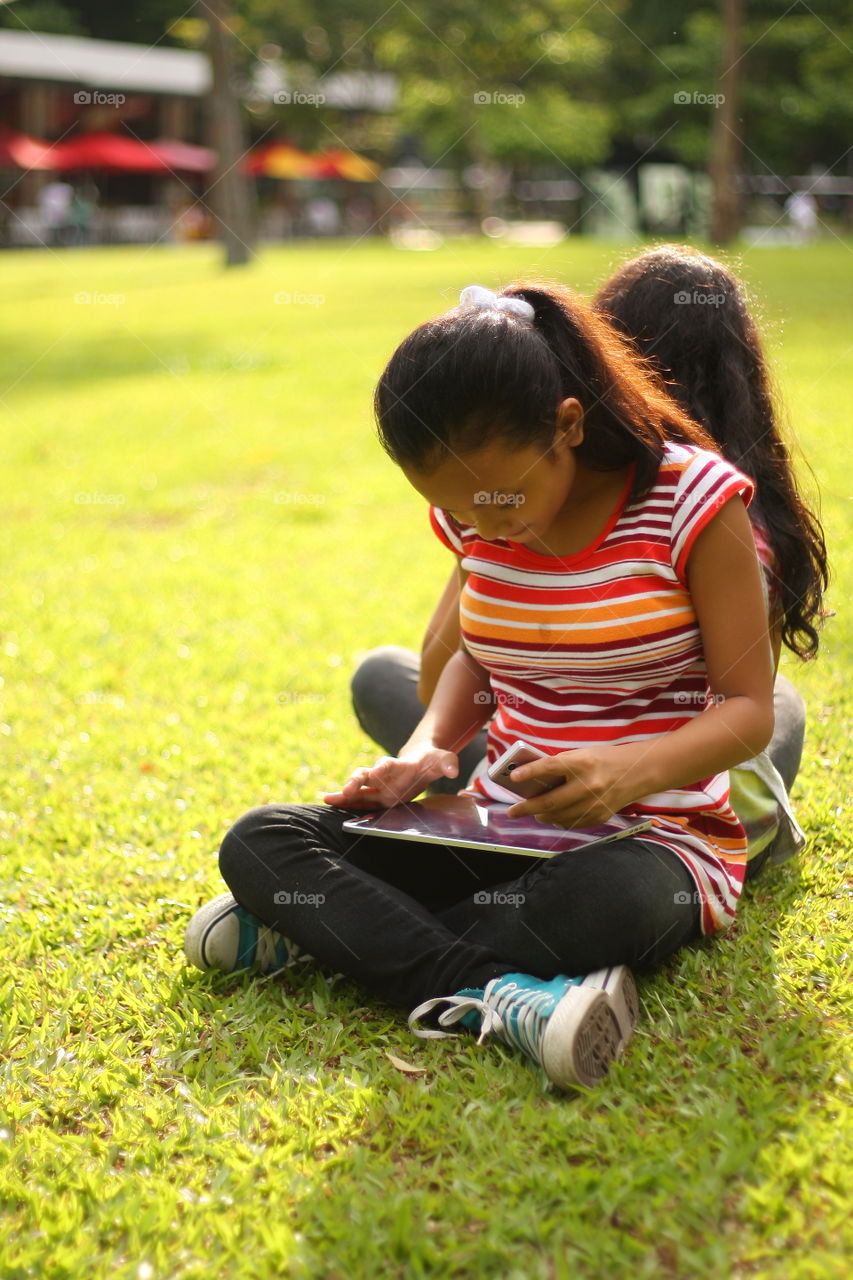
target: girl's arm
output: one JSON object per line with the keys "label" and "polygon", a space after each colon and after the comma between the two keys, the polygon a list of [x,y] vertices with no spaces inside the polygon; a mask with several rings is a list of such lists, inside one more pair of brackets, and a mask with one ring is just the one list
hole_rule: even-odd
{"label": "girl's arm", "polygon": [[458,773],[458,753],[478,732],[493,712],[493,700],[487,672],[467,651],[459,648],[447,662],[439,678],[435,693],[422,720],[397,757],[383,757],[374,767],[355,770],[339,792],[327,794],[324,798],[328,803],[344,807],[385,808],[415,798],[430,781],[442,776],[455,777]]}
{"label": "girl's arm", "polygon": [[756,552],[746,509],[740,497],[730,500],[697,537],[688,561],[688,582],[701,633],[713,705],[674,732],[641,742],[565,752],[517,769],[516,778],[567,778],[567,782],[538,799],[512,806],[510,816],[533,814],[565,826],[595,825],[647,795],[682,787],[730,768],[764,749],[773,730],[773,659]]}
{"label": "girl's arm", "polygon": [[422,720],[399,753],[399,758],[405,758],[409,753],[419,751],[426,745],[452,751],[457,753],[475,737],[495,709],[488,673],[466,649],[460,648],[448,659],[440,676],[433,696]]}
{"label": "girl's arm", "polygon": [[429,704],[434,693],[440,676],[450,658],[460,648],[459,599],[464,576],[461,566],[457,566],[450,576],[426,629],[422,645],[420,675],[418,686],[418,697],[425,707]]}

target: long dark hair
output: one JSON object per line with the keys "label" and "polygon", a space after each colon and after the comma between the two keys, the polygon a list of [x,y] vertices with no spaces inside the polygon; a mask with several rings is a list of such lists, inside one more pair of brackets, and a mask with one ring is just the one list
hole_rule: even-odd
{"label": "long dark hair", "polygon": [[821,523],[800,495],[788,450],[780,431],[772,388],[762,343],[749,309],[745,289],[729,269],[721,263],[688,247],[663,245],[628,262],[605,283],[592,300],[595,309],[607,316],[661,374],[672,397],[709,433],[725,457],[754,481],[757,488],[750,514],[761,526],[775,558],[774,571],[780,606],[783,643],[801,657],[815,656],[819,642],[817,627],[823,618],[822,597],[828,582],[827,552]]}
{"label": "long dark hair", "polygon": [[518,450],[535,443],[548,450],[555,437],[557,407],[565,398],[576,397],[584,408],[584,439],[575,452],[591,468],[611,471],[636,463],[631,496],[642,496],[655,482],[665,441],[673,439],[713,449],[713,441],[668,394],[659,379],[648,371],[634,349],[590,305],[561,285],[548,283],[520,284],[505,289],[505,296],[522,298],[534,307],[533,323],[511,312],[497,309],[457,308],[419,326],[396,350],[376,386],[375,411],[381,444],[396,463],[428,473],[450,453],[465,456],[488,441],[499,440]]}

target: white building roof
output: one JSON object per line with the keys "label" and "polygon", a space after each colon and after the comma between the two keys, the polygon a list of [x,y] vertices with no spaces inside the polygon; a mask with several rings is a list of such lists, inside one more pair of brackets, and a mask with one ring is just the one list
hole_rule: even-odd
{"label": "white building roof", "polygon": [[210,70],[207,55],[195,51],[76,37],[7,30],[0,30],[0,76],[25,79],[57,81],[94,88],[183,95],[197,97],[207,92],[210,82]]}
{"label": "white building roof", "polygon": [[[210,88],[210,69],[207,54],[197,51],[11,30],[0,30],[0,77],[60,82],[96,89],[169,94],[200,97]],[[396,106],[398,93],[397,78],[390,73],[339,72],[318,80],[314,89],[329,106],[390,112]],[[290,87],[287,72],[280,63],[259,61],[253,69],[251,87],[245,95],[277,102],[277,95]]]}

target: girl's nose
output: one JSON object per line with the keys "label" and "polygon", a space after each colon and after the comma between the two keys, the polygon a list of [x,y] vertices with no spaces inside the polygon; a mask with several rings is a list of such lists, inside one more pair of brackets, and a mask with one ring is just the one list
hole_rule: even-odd
{"label": "girl's nose", "polygon": [[520,532],[517,518],[511,513],[496,511],[486,511],[482,509],[475,514],[474,522],[478,532],[484,540],[491,541],[498,539],[511,539]]}

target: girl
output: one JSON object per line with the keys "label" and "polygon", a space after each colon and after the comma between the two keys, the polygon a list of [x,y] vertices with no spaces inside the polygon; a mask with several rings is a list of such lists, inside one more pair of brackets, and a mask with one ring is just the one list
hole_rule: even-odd
{"label": "girl", "polygon": [[[645,253],[623,265],[600,289],[592,305],[607,316],[666,380],[668,390],[687,413],[704,427],[724,456],[753,480],[758,490],[749,510],[772,610],[774,659],[777,666],[781,642],[800,657],[811,656],[817,649],[816,621],[827,576],[825,544],[820,526],[800,496],[779,428],[763,348],[739,280],[721,263],[690,248],[666,245]],[[374,651],[365,658],[352,679],[354,711],[365,731],[392,754],[407,738],[421,717],[444,665],[459,643],[459,577],[453,572],[424,635],[421,657],[393,645]],[[774,689],[775,731],[765,754],[735,766],[730,775],[731,802],[747,830],[749,840],[747,878],[755,876],[770,861],[782,861],[805,844],[786,798],[799,769],[806,717],[802,699],[792,683],[777,673]],[[484,732],[460,753],[460,778],[469,778],[486,753]],[[440,779],[431,790],[455,790],[459,782]]]}
{"label": "girl", "polygon": [[[231,891],[198,911],[187,932],[186,954],[200,968],[279,967],[299,948],[411,1012],[410,1021],[429,1020],[426,1036],[459,1022],[483,1039],[492,1034],[527,1053],[559,1087],[595,1083],[627,1040],[637,1012],[628,966],[649,965],[732,921],[745,872],[746,836],[728,801],[725,770],[762,750],[771,736],[773,665],[759,566],[747,510],[753,483],[710,449],[712,441],[661,388],[610,326],[565,289],[518,285],[498,296],[476,286],[463,291],[460,306],[415,330],[394,354],[377,387],[376,409],[382,445],[429,504],[434,531],[460,560],[462,645],[446,663],[424,717],[398,755],[357,771],[322,805],[267,805],[244,814],[223,839],[219,866]],[[509,816],[533,815],[566,828],[595,825],[623,811],[653,819],[643,835],[537,860],[419,845],[348,834],[341,828],[352,812],[411,800],[436,778],[458,776],[458,752],[489,719],[489,760],[521,736],[543,753],[515,776],[559,783],[540,797],[512,805]],[[506,798],[485,776],[473,784],[480,798]]]}

